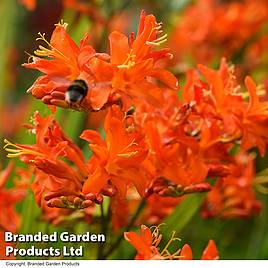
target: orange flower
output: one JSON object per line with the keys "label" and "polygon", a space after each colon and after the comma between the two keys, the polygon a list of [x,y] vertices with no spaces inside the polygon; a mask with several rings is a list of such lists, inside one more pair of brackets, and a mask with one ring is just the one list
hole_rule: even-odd
{"label": "orange flower", "polygon": [[[162,58],[167,58],[171,56],[168,49],[162,49],[154,52],[153,47],[158,46],[166,40],[166,35],[157,38],[158,33],[160,32],[161,24],[157,23],[153,15],[146,16],[142,11],[137,35],[135,40],[133,33],[129,40],[126,36],[118,32],[111,33],[109,37],[110,41],[111,59],[109,55],[102,53],[96,53],[94,49],[87,44],[88,38],[87,34],[81,39],[79,48],[66,32],[67,24],[57,24],[49,43],[45,38],[43,34],[39,33],[37,40],[41,40],[45,42],[48,48],[41,46],[35,52],[36,56],[31,56],[33,62],[25,64],[22,66],[39,70],[45,74],[37,79],[33,85],[27,90],[34,96],[41,99],[44,103],[68,108],[68,107],[79,110],[99,110],[118,102],[119,98],[123,103],[125,108],[138,99],[143,98],[148,101],[155,104],[160,105],[162,100],[162,90],[158,85],[160,81],[170,88],[177,89],[177,79],[168,71],[156,65],[157,61]],[[78,79],[85,81],[89,89],[87,95],[78,103],[68,103],[65,99],[65,93],[73,81]]]}
{"label": "orange flower", "polygon": [[179,258],[179,251],[172,254],[169,253],[168,248],[171,243],[176,240],[179,240],[176,238],[174,238],[174,232],[170,240],[162,251],[160,252],[158,248],[159,243],[161,242],[162,236],[159,232],[159,228],[157,227],[152,231],[146,226],[145,225],[141,225],[140,231],[140,235],[134,232],[125,232],[124,235],[125,239],[137,250],[137,253],[135,259],[138,260],[156,260],[171,259],[175,259]]}
{"label": "orange flower", "polygon": [[205,217],[218,216],[223,218],[242,217],[249,217],[253,214],[259,212],[261,208],[261,204],[256,198],[255,194],[253,190],[253,181],[255,177],[255,174],[253,157],[244,153],[239,153],[235,158],[235,163],[230,167],[231,174],[223,178],[218,180],[216,184],[208,194],[207,198],[203,206],[202,215]]}
{"label": "orange flower", "polygon": [[164,97],[165,107],[155,107],[147,105],[141,105],[137,107],[134,115],[144,131],[146,139],[146,144],[149,149],[149,153],[147,158],[142,164],[152,178],[147,194],[157,193],[163,196],[179,196],[189,192],[207,191],[210,189],[209,185],[204,183],[208,170],[202,157],[198,142],[195,138],[190,136],[185,130],[188,123],[189,117],[193,112],[190,104],[182,105],[175,92],[164,92]]}
{"label": "orange flower", "polygon": [[[136,248],[137,252],[135,259],[138,260],[153,260],[174,259],[189,260],[193,259],[192,251],[189,245],[185,244],[182,249],[178,249],[175,253],[171,254],[169,251],[169,247],[171,243],[179,239],[174,237],[175,233],[174,231],[171,238],[162,251],[159,250],[159,245],[162,239],[162,235],[159,231],[159,227],[149,228],[143,224],[140,229],[140,234],[133,232],[125,232],[124,235],[125,239],[135,248]],[[201,259],[204,260],[217,260],[219,257],[217,248],[214,241],[210,240],[207,246],[203,252]]]}
{"label": "orange flower", "polygon": [[185,68],[185,64],[177,64],[182,62],[189,62],[189,57],[195,62],[206,64],[215,62],[215,59],[224,56],[229,58],[234,57],[255,39],[256,34],[263,26],[266,22],[268,17],[268,8],[265,0],[261,0],[253,1],[249,0],[220,2],[216,0],[199,0],[187,7],[180,17],[178,15],[178,21],[175,26],[175,29],[170,38],[169,46],[174,52],[174,62],[180,69],[180,66]]}
{"label": "orange flower", "polygon": [[[99,109],[108,101],[110,90],[110,88],[106,81],[111,80],[111,67],[104,62],[110,57],[106,54],[100,53],[96,53],[94,49],[87,44],[88,40],[88,34],[84,35],[80,42],[80,46],[76,45],[66,32],[67,23],[62,24],[57,24],[49,43],[45,38],[45,34],[38,33],[40,37],[36,40],[43,40],[49,48],[46,48],[40,45],[38,50],[35,51],[36,56],[31,56],[32,62],[23,64],[25,67],[39,70],[45,74],[37,79],[33,85],[29,88],[27,92],[31,92],[33,96],[40,99],[47,104],[56,105],[65,108],[69,107],[70,104],[65,101],[65,92],[74,80],[81,79],[85,81],[90,88],[90,92],[82,102],[77,106],[73,106],[70,108],[86,110]],[[96,83],[100,83],[102,86],[96,88]]]}
{"label": "orange flower", "polygon": [[153,104],[158,103],[158,105],[162,103],[162,91],[156,83],[152,82],[152,78],[163,83],[170,88],[177,89],[178,87],[177,78],[168,71],[160,67],[156,64],[159,59],[166,58],[173,56],[169,53],[169,49],[162,49],[155,51],[152,49],[166,41],[167,34],[160,37],[156,37],[161,31],[161,23],[157,23],[155,17],[152,15],[146,15],[144,11],[141,11],[139,26],[135,39],[133,32],[129,39],[123,34],[116,31],[112,32],[109,37],[110,43],[111,64],[115,67],[112,83],[113,90],[120,93],[122,98],[132,98],[143,99]]}
{"label": "orange flower", "polygon": [[83,186],[83,193],[85,194],[90,192],[97,193],[106,185],[110,183],[116,187],[120,198],[124,197],[126,193],[128,185],[133,184],[142,196],[144,194],[146,185],[146,178],[139,166],[144,160],[148,151],[145,146],[144,142],[144,138],[136,127],[131,116],[127,116],[116,106],[111,106],[105,120],[106,141],[104,141],[96,131],[85,130],[80,137],[92,143],[89,146],[93,153],[93,157],[89,160],[89,175]]}
{"label": "orange flower", "polygon": [[[70,195],[68,195],[68,186],[60,179],[52,175],[48,175],[42,171],[37,169],[34,173],[35,177],[32,187],[36,200],[36,201],[42,210],[41,220],[44,220],[50,222],[55,225],[63,225],[72,221],[77,221],[82,220],[87,222],[91,222],[92,216],[94,209],[93,204],[94,200],[86,199],[80,195],[79,197],[70,192]],[[57,197],[60,193],[64,194],[63,196]]]}
{"label": "orange flower", "polygon": [[241,147],[245,150],[249,149],[256,145],[258,148],[262,156],[266,155],[265,154],[268,143],[268,101],[264,102],[261,102],[257,94],[257,90],[256,86],[254,82],[250,77],[246,77],[245,82],[247,88],[249,92],[250,97],[250,101],[248,105],[244,115],[243,126],[243,137],[241,141]]}
{"label": "orange flower", "polygon": [[183,133],[179,136],[176,141],[172,142],[163,143],[163,138],[159,134],[152,123],[148,125],[147,132],[150,139],[152,152],[156,155],[157,158],[155,164],[154,162],[155,167],[160,168],[160,173],[159,175],[170,180],[176,184],[184,187],[192,184],[199,183],[203,182],[206,177],[207,173],[207,168],[198,154],[198,150],[195,150],[194,146],[196,142],[192,139],[192,146],[188,147],[184,142],[190,142],[190,137],[188,141],[183,139],[185,134]]}
{"label": "orange flower", "polygon": [[191,57],[197,62],[203,62],[205,63],[215,56],[216,52],[214,47],[207,44],[210,32],[212,27],[215,20],[215,5],[214,0],[200,0],[195,2],[195,4],[191,5],[183,11],[181,18],[175,26],[172,34],[168,43],[169,47],[171,47],[174,52],[174,64],[185,62],[185,57],[189,55]]}
{"label": "orange flower", "polygon": [[[43,193],[45,193],[45,201],[63,196],[74,196],[70,202],[74,200],[75,196],[80,196],[83,182],[88,173],[87,167],[83,156],[79,148],[70,140],[65,136],[60,127],[55,121],[53,115],[43,118],[36,111],[34,118],[34,125],[29,125],[28,127],[36,136],[36,144],[30,145],[13,144],[6,140],[5,148],[8,152],[8,157],[18,157],[27,164],[35,166],[39,170],[48,175],[45,178],[45,182],[39,181],[38,171],[33,188],[37,202],[40,206]],[[63,157],[73,163],[74,167],[62,160]],[[84,206],[82,201],[80,206]],[[66,203],[64,207],[68,207]],[[59,206],[56,203],[55,206]]]}
{"label": "orange flower", "polygon": [[200,143],[201,149],[205,152],[212,151],[221,144],[227,144],[225,152],[228,152],[232,145],[237,140],[241,140],[241,149],[248,150],[256,146],[259,148],[261,155],[264,155],[267,142],[267,128],[265,123],[267,120],[267,113],[268,109],[267,102],[261,102],[258,97],[257,92],[257,88],[251,78],[247,77],[245,80],[246,87],[249,93],[249,103],[246,99],[247,93],[243,93],[239,84],[238,84],[234,75],[234,69],[226,64],[226,60],[223,58],[219,70],[214,70],[202,65],[198,65],[199,70],[206,80],[207,84],[197,79],[194,73],[189,73],[189,80],[185,89],[189,93],[183,93],[189,102],[190,99],[196,103],[195,107],[197,112],[195,118],[197,129],[191,131],[200,134]]}

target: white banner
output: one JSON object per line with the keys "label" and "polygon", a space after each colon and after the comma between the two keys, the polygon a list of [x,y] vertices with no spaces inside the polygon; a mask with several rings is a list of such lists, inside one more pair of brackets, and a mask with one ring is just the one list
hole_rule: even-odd
{"label": "white banner", "polygon": [[207,268],[211,267],[216,268],[229,267],[242,267],[244,268],[249,267],[268,268],[268,261],[264,260],[239,260],[221,261],[223,260],[215,261],[200,261],[196,260],[190,261],[148,261],[114,260],[83,260],[79,261],[69,260],[64,261],[52,260],[39,260],[41,261],[34,260],[8,261],[0,260],[0,268],[26,267],[33,267],[38,268],[47,267],[56,268],[58,267],[63,268],[80,267],[78,268],[99,267],[104,268],[119,267],[136,268],[138,264],[139,268],[162,268],[163,266],[173,268],[190,268],[201,267]]}

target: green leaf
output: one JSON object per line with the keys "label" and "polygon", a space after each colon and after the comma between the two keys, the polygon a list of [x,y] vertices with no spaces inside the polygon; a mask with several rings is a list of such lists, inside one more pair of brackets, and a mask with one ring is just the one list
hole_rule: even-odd
{"label": "green leaf", "polygon": [[166,224],[161,228],[166,234],[170,234],[172,231],[181,232],[185,226],[189,223],[192,218],[196,213],[199,209],[205,197],[205,194],[191,194],[177,206],[171,215],[169,216],[164,220],[162,221]]}

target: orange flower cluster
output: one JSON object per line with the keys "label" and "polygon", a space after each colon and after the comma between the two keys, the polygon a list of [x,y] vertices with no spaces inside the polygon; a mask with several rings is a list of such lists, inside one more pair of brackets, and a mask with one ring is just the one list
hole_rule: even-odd
{"label": "orange flower cluster", "polygon": [[[245,151],[257,146],[262,156],[264,156],[267,143],[267,120],[268,102],[260,102],[258,94],[258,89],[253,81],[250,77],[246,77],[245,82],[248,93],[243,93],[241,86],[237,83],[233,68],[227,65],[224,58],[218,71],[210,69],[200,64],[198,68],[209,84],[205,84],[201,81],[197,82],[198,77],[192,72],[188,73],[189,78],[184,95],[189,100],[195,100],[199,108],[201,113],[205,118],[207,123],[202,125],[200,129],[201,133],[203,132],[203,136],[201,140],[201,145],[203,149],[210,150],[220,142],[223,144],[232,144],[236,141],[241,141],[241,149]],[[245,100],[249,96],[249,102]]]}
{"label": "orange flower cluster", "polygon": [[[114,228],[127,224],[132,205],[140,199],[146,199],[148,209],[143,215],[148,221],[156,223],[169,214],[180,201],[173,199],[187,194],[211,191],[208,197],[206,209],[211,203],[217,207],[210,214],[215,215],[249,216],[259,208],[252,189],[252,181],[254,174],[251,167],[253,159],[248,154],[252,148],[257,147],[263,157],[266,151],[268,142],[268,103],[259,99],[258,88],[250,77],[245,78],[246,91],[239,85],[234,74],[234,68],[223,59],[218,70],[211,69],[203,65],[198,65],[198,71],[206,80],[202,80],[195,70],[188,71],[186,82],[179,97],[176,77],[159,63],[159,59],[170,59],[172,55],[167,48],[157,49],[166,39],[166,35],[161,35],[161,23],[157,23],[154,15],[147,15],[142,10],[136,37],[133,33],[128,37],[118,32],[112,32],[109,36],[110,54],[96,52],[88,43],[88,34],[83,37],[78,47],[66,32],[66,24],[57,24],[49,43],[41,33],[39,39],[46,43],[47,47],[40,46],[25,67],[39,70],[43,73],[28,90],[35,97],[42,100],[45,104],[83,111],[99,111],[108,108],[104,123],[105,139],[96,131],[88,129],[83,131],[80,137],[88,142],[92,155],[89,160],[85,159],[80,148],[66,136],[52,114],[42,118],[38,112],[34,115],[33,124],[26,127],[36,136],[36,143],[32,145],[14,144],[6,140],[5,148],[9,157],[18,157],[27,164],[33,166],[35,178],[32,187],[37,203],[43,208],[48,219],[55,220],[60,210],[49,213],[48,207],[77,210],[90,208],[103,202],[103,194],[110,197]],[[246,155],[241,163],[231,152],[237,146],[242,156]],[[156,200],[163,211],[156,211],[149,205]],[[214,186],[208,182],[207,178],[218,178]],[[248,167],[239,173],[240,165]],[[130,196],[131,191],[137,193]],[[154,250],[158,257],[155,245]]]}
{"label": "orange flower cluster", "polygon": [[[97,53],[88,43],[88,36],[86,33],[80,42],[80,46],[76,45],[66,32],[67,23],[57,24],[49,43],[45,38],[44,34],[39,33],[37,40],[43,40],[49,48],[40,45],[38,50],[34,51],[36,56],[31,56],[32,62],[23,65],[26,67],[39,70],[45,74],[37,79],[35,83],[27,90],[35,97],[41,99],[44,103],[62,107],[88,111],[93,110],[97,111],[119,101],[123,103],[125,107],[128,107],[142,98],[151,103],[161,103],[162,99],[161,84],[157,85],[156,80],[171,88],[177,89],[177,79],[168,71],[156,65],[157,61],[162,58],[170,58],[171,56],[168,49],[153,50],[153,48],[158,46],[167,39],[165,34],[158,38],[157,36],[161,31],[161,24],[156,22],[155,16],[151,15],[146,16],[142,11],[136,39],[133,33],[129,39],[121,33],[117,32],[112,32],[109,37],[110,43],[110,55],[103,53]],[[90,90],[86,97],[77,103],[68,102],[65,97],[65,93],[67,89],[75,80],[82,80],[86,83]]]}
{"label": "orange flower cluster", "polygon": [[[124,236],[127,241],[138,251],[135,258],[137,260],[159,260],[170,259],[189,260],[193,259],[192,251],[189,245],[185,244],[182,249],[178,249],[175,253],[169,253],[169,247],[171,243],[179,239],[174,237],[175,233],[173,233],[171,238],[162,251],[159,251],[158,247],[162,239],[162,235],[161,235],[158,227],[151,228],[151,229],[144,225],[142,225],[140,229],[140,234],[133,232],[125,232]],[[202,260],[215,260],[219,259],[218,252],[215,244],[213,240],[210,240],[201,257]]]}
{"label": "orange flower cluster", "polygon": [[[79,148],[72,141],[68,139],[54,119],[53,114],[43,119],[37,111],[33,118],[34,124],[25,126],[36,135],[36,144],[32,145],[27,145],[13,144],[6,140],[5,150],[9,152],[8,157],[19,157],[24,163],[35,166],[35,180],[32,186],[38,205],[41,205],[42,199],[43,197],[48,202],[48,206],[66,208],[70,207],[85,208],[93,204],[92,196],[88,199],[84,200],[80,199],[82,186],[88,173],[88,168],[85,160]],[[62,196],[68,197],[68,200],[58,198]],[[68,164],[66,161],[73,164],[73,165]],[[98,199],[98,197],[93,197],[94,198]]]}
{"label": "orange flower cluster", "polygon": [[240,51],[244,49],[245,44],[251,42],[256,37],[256,33],[260,30],[267,20],[268,16],[268,9],[267,2],[263,0],[250,1],[252,0],[232,1],[202,0],[198,0],[184,11],[182,16],[178,21],[169,43],[169,45],[174,52],[175,59],[180,62],[187,57],[192,57],[194,62],[205,63],[210,63],[217,58],[224,56],[230,58]]}

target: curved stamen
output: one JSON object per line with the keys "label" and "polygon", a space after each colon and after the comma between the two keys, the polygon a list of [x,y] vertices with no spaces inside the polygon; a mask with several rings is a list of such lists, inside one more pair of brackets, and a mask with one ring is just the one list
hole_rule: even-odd
{"label": "curved stamen", "polygon": [[22,155],[28,155],[43,156],[45,155],[41,153],[33,150],[27,149],[23,147],[16,144],[12,143],[6,139],[4,139],[4,143],[6,143],[3,148],[5,150],[8,152],[7,157],[9,158],[13,158],[18,157]]}
{"label": "curved stamen", "polygon": [[163,43],[167,41],[167,34],[164,34],[164,35],[158,38],[153,41],[146,41],[147,46],[148,45],[152,45],[159,46]]}
{"label": "curved stamen", "polygon": [[[181,249],[179,249],[175,252],[171,254],[168,250],[168,249],[172,242],[176,241],[177,240],[181,241],[182,240],[176,237],[175,236],[176,232],[174,230],[170,239],[163,249],[160,254],[164,259],[178,259],[182,257],[178,255],[180,254]],[[160,234],[160,225],[163,225],[164,223],[157,226],[153,226],[149,229],[153,230],[151,231],[152,235],[152,244],[156,249],[160,243],[162,239],[162,234]]]}
{"label": "curved stamen", "polygon": [[[45,42],[49,48],[46,48],[40,45],[39,44],[39,49],[35,50],[34,53],[38,56],[42,57],[46,56],[50,56],[52,55],[56,57],[55,52],[65,59],[67,61],[71,60],[67,57],[61,52],[56,48],[49,43],[46,39],[45,37],[45,33],[41,34],[39,31],[38,35],[41,37],[36,38],[36,41],[40,40]],[[49,49],[50,48],[52,49]]]}
{"label": "curved stamen", "polygon": [[177,240],[182,241],[180,239],[175,237],[176,232],[174,231],[173,230],[172,235],[170,239],[166,245],[165,247],[160,254],[162,255],[166,252],[168,252],[168,248],[172,242],[173,242]]}
{"label": "curved stamen", "polygon": [[268,184],[268,176],[259,176],[254,179],[254,185],[256,189],[257,190],[261,193],[266,194],[268,194],[268,186],[263,185],[265,184]]}
{"label": "curved stamen", "polygon": [[129,53],[128,52],[127,57],[123,64],[118,65],[117,67],[120,68],[128,68],[128,69],[134,66],[135,64],[135,60],[136,56],[135,54],[131,54],[133,53],[133,49],[131,49]]}

